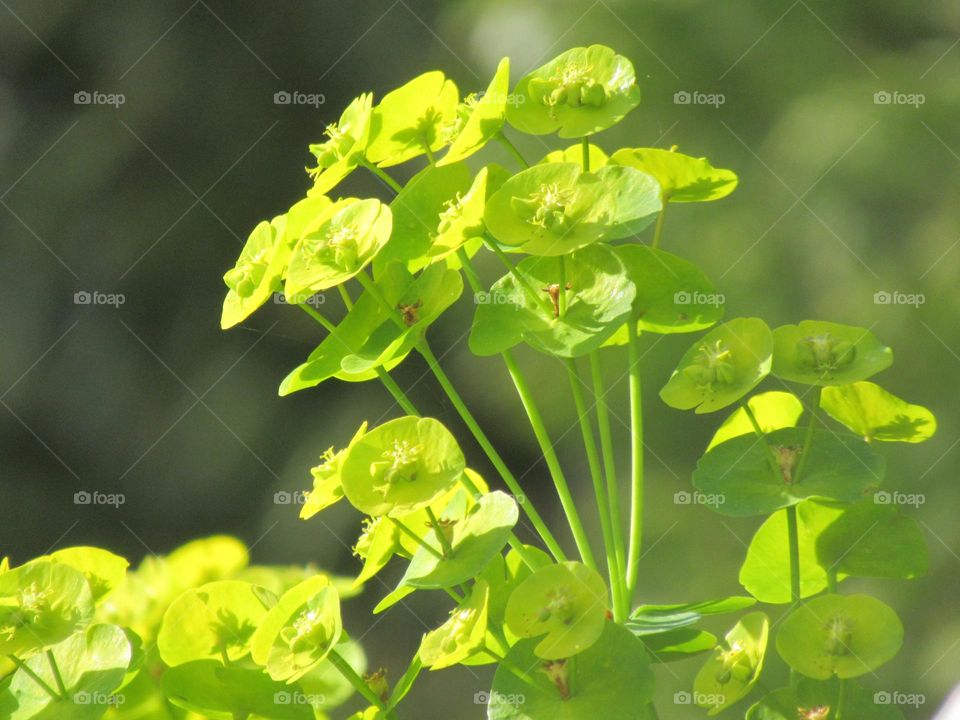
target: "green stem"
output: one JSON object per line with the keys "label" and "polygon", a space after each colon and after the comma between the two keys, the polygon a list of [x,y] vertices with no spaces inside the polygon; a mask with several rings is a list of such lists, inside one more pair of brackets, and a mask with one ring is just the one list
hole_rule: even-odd
{"label": "green stem", "polygon": [[593,569],[597,568],[595,558],[566,478],[546,427],[525,376],[510,351],[504,351],[502,356],[523,405],[553,481],[567,520],[583,563]]}
{"label": "green stem", "polygon": [[607,487],[607,495],[610,508],[611,528],[615,544],[615,553],[619,575],[623,578],[624,586],[623,601],[628,610],[632,596],[629,591],[621,520],[620,497],[617,475],[615,455],[605,388],[600,362],[599,353],[593,351],[589,356],[595,406]]}
{"label": "green stem", "polygon": [[582,388],[582,382],[575,360],[571,358],[566,361],[569,380],[582,435],[589,469],[593,485],[604,543],[610,587],[613,600],[614,621],[621,622],[626,619],[626,611],[624,579],[618,564],[616,554],[616,541],[613,535],[609,499],[603,477],[595,438]]}
{"label": "green stem", "polygon": [[590,145],[588,136],[583,137],[581,142],[582,150],[582,166],[583,172],[590,172]]}
{"label": "green stem", "polygon": [[839,683],[837,705],[837,710],[835,720],[843,720],[845,717],[845,706],[847,682],[845,679],[840,679]]}
{"label": "green stem", "polygon": [[297,306],[310,316],[330,333],[334,333],[336,330],[336,325],[314,308],[306,304],[300,303]]}
{"label": "green stem", "polygon": [[402,186],[387,173],[376,165],[366,160],[361,160],[360,164],[366,168],[379,178],[398,194],[403,189]]}
{"label": "green stem", "polygon": [[566,292],[566,267],[565,256],[562,255],[558,257],[559,263],[558,313],[558,317],[562,319],[565,316],[567,303]]}
{"label": "green stem", "polygon": [[[795,608],[799,604],[801,595],[800,575],[799,540],[797,511],[796,506],[788,506],[786,510],[788,533],[790,580],[791,608]],[[799,675],[792,667],[790,672],[791,684],[794,688],[799,681]]]}
{"label": "green stem", "polygon": [[429,520],[440,543],[443,550],[444,556],[449,557],[453,556],[453,548],[448,537],[447,537],[439,520],[431,508],[428,505],[425,509]]}
{"label": "green stem", "polygon": [[837,572],[835,568],[831,568],[827,570],[827,585],[829,593],[833,594],[837,593],[838,579]]}
{"label": "green stem", "polygon": [[755,434],[764,446],[768,461],[770,467],[776,482],[783,482],[783,476],[775,455],[766,439],[766,436],[761,427],[752,409],[747,401],[740,400],[740,404],[751,424]]}
{"label": "green stem", "polygon": [[337,286],[338,291],[345,306],[348,311],[352,309],[353,305],[353,302],[344,284],[341,284]]}
{"label": "green stem", "polygon": [[411,528],[401,521],[395,518],[389,518],[400,531],[415,541],[418,545],[426,550],[432,555],[439,560],[443,559],[442,553],[425,541],[426,540],[415,533]]}
{"label": "green stem", "polygon": [[10,661],[20,670],[21,670],[36,683],[53,699],[60,699],[61,697],[57,692],[23,661],[11,654],[7,656]]}
{"label": "green stem", "polygon": [[643,431],[642,393],[638,334],[636,321],[632,318],[628,323],[628,349],[631,432],[631,502],[629,551],[627,567],[627,584],[628,600],[631,604],[634,599],[639,577],[639,565],[642,552],[644,500],[645,489]]}
{"label": "green stem", "polygon": [[495,137],[498,142],[500,142],[517,161],[520,166],[525,169],[530,167],[530,165],[513,143],[509,139],[501,130]]}
{"label": "green stem", "polygon": [[664,199],[661,211],[656,222],[652,244],[652,248],[658,249],[660,242],[668,203]]}
{"label": "green stem", "polygon": [[794,484],[800,481],[810,450],[812,443],[816,421],[816,409],[819,405],[820,389],[818,386],[814,391],[814,401],[809,409],[809,418],[802,451],[794,475],[793,480]]}
{"label": "green stem", "polygon": [[367,701],[381,710],[386,710],[386,704],[383,699],[376,695],[366,682],[335,649],[331,649],[329,653],[328,658],[336,668]]}
{"label": "green stem", "polygon": [[427,143],[423,142],[422,146],[424,149],[430,165],[432,166],[436,165],[436,159],[432,150]]}
{"label": "green stem", "polygon": [[66,687],[59,668],[52,650],[47,650],[45,653],[54,678],[61,697],[67,699],[68,696]]}

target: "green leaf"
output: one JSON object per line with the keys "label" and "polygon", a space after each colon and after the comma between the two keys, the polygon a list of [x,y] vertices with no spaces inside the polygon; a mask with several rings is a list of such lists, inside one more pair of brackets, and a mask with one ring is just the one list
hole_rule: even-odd
{"label": "green leaf", "polygon": [[[807,458],[801,459],[807,430],[795,428],[783,428],[765,436],[769,449],[755,436],[746,435],[734,438],[715,447],[701,458],[693,475],[693,484],[703,492],[718,495],[723,499],[714,506],[719,513],[735,516],[765,515],[808,498],[822,498],[850,502],[857,501],[875,489],[884,477],[884,461],[868,444],[855,437],[841,437],[827,430],[815,430]],[[794,475],[802,461],[802,475],[795,482]]]}
{"label": "green leaf", "polygon": [[[538,164],[551,163],[571,163],[582,164],[583,154],[581,143],[577,143],[562,150],[556,150],[549,153],[542,158]],[[593,172],[604,166],[608,163],[609,158],[602,148],[591,143],[589,146],[589,167]]]}
{"label": "green leaf", "polygon": [[[7,720],[93,720],[100,717],[112,706],[123,702],[123,698],[113,694],[121,684],[131,660],[131,646],[123,630],[119,626],[102,624],[89,626],[85,631],[74,634],[51,649],[66,691],[65,697],[55,700],[21,668],[14,674],[8,687],[0,695],[0,715]],[[25,664],[51,688],[59,687],[46,655],[34,655]]]}
{"label": "green leaf", "polygon": [[285,270],[288,254],[281,241],[285,228],[285,218],[281,216],[270,222],[263,221],[256,226],[248,238],[233,268],[224,275],[224,281],[228,288],[228,292],[224,300],[221,318],[221,329],[228,329],[243,321],[264,304],[279,287],[280,280]]}
{"label": "green leaf", "polygon": [[361,272],[386,243],[390,236],[392,224],[390,209],[375,199],[340,202],[339,209],[315,229],[306,231],[293,250],[286,277],[285,296],[289,303],[304,302],[306,298],[316,292],[337,286]]}
{"label": "green leaf", "polygon": [[[724,298],[700,270],[691,263],[667,252],[636,244],[625,244],[614,248],[624,263],[629,277],[636,287],[636,294],[633,304],[634,316],[638,318],[637,330],[661,334],[696,332],[710,327],[722,318]],[[628,329],[625,325],[607,341],[605,345],[622,345],[628,342]]]}
{"label": "green leaf", "polygon": [[582,137],[601,131],[617,123],[640,102],[640,91],[635,81],[634,69],[630,61],[601,44],[570,49],[521,79],[514,91],[517,100],[507,108],[507,120],[512,126],[525,133],[539,135],[557,132],[564,138]]}
{"label": "green leaf", "polygon": [[726,598],[689,603],[660,605],[641,605],[634,610],[625,624],[634,634],[640,636],[663,633],[692,625],[698,623],[703,617],[734,612],[754,605],[756,601],[751,597],[733,596]]}
{"label": "green leaf", "polygon": [[15,655],[22,658],[36,651],[59,643],[91,622],[94,612],[94,604],[91,589],[82,572],[66,564],[37,560],[0,574],[0,656]]}
{"label": "green leaf", "polygon": [[423,664],[433,670],[438,670],[461,663],[476,651],[483,646],[487,630],[487,615],[489,600],[489,586],[484,580],[477,580],[472,589],[470,596],[457,608],[452,611],[449,619],[438,628],[424,635],[418,652]]}
{"label": "green leaf", "polygon": [[218,535],[189,542],[172,551],[165,559],[165,564],[176,578],[181,589],[198,586],[206,582],[229,577],[246,567],[249,558],[246,546],[234,537]]}
{"label": "green leaf", "polygon": [[660,390],[660,396],[667,405],[682,410],[695,409],[698,414],[712,412],[728,406],[747,394],[770,373],[773,342],[770,330],[762,320],[755,318],[737,318],[721,325],[711,331],[686,352],[665,386]]}
{"label": "green leaf", "polygon": [[715,715],[746,696],[759,679],[764,663],[769,630],[769,620],[765,613],[755,612],[746,615],[726,634],[724,642],[716,648],[716,652],[699,671],[694,683],[696,705],[709,709],[708,715]]}
{"label": "green leaf", "polygon": [[[511,272],[500,278],[486,295],[480,296],[469,341],[471,351],[482,356],[497,354],[523,341],[542,352],[563,357],[577,357],[596,349],[623,324],[631,311],[635,288],[627,276],[623,263],[612,249],[602,244],[593,244],[562,258],[526,258],[515,267],[528,287],[523,287]],[[566,293],[566,311],[559,318],[559,295]],[[559,286],[562,276],[569,289]],[[542,297],[532,298],[530,292],[537,292]]]}
{"label": "green leaf", "polygon": [[[297,684],[315,710],[328,711],[341,705],[353,696],[356,691],[352,685],[329,659],[298,680]],[[343,659],[361,675],[366,671],[367,659],[359,642],[342,639],[336,649]]]}
{"label": "green leaf", "polygon": [[69,566],[83,573],[91,589],[94,602],[99,602],[124,581],[129,563],[126,559],[100,548],[85,546],[78,546],[61,549],[40,559]]}
{"label": "green leaf", "polygon": [[487,228],[506,249],[542,256],[552,256],[566,254],[602,239],[617,239],[634,235],[648,225],[660,211],[659,188],[651,177],[633,169],[621,166],[606,166],[585,174],[578,163],[548,163],[533,166],[511,177],[489,198],[483,218]]}
{"label": "green leaf", "polygon": [[874,383],[863,381],[845,385],[825,387],[821,392],[820,407],[836,420],[867,440],[894,441],[916,443],[929,439],[936,432],[937,422],[933,414],[925,407],[911,404],[893,395]]}
{"label": "green leaf", "polygon": [[599,573],[576,561],[541,567],[515,588],[510,597],[506,609],[506,620],[511,630],[519,637],[530,638],[544,635],[533,651],[538,657],[550,660],[567,658],[584,651],[598,640],[607,624],[608,596],[606,585]]}
{"label": "green leaf", "polygon": [[[525,640],[515,644],[507,657],[507,663],[498,666],[489,698],[488,719],[493,720],[596,720],[651,720],[653,716],[645,709],[653,696],[654,678],[649,666],[649,656],[640,641],[623,627],[611,622],[606,622],[599,639],[573,660],[546,661],[534,654],[535,641]],[[525,677],[518,676],[513,668],[526,670]]]}
{"label": "green leaf", "polygon": [[[793,720],[809,718],[813,720],[835,720],[839,694],[839,681],[816,681],[802,678],[797,688],[782,688],[772,692],[750,708],[747,714],[747,720]],[[903,713],[894,705],[878,703],[887,693],[868,690],[850,681],[845,681],[844,696],[844,717],[859,720],[903,720]]]}
{"label": "green leaf", "polygon": [[221,658],[224,653],[233,662],[249,654],[251,636],[268,611],[254,585],[246,582],[228,580],[208,583],[198,588],[185,590],[167,609],[158,635],[157,644],[162,659],[170,667],[196,660]]}
{"label": "green leaf", "polygon": [[[299,515],[301,519],[308,519],[342,499],[344,495],[340,476],[345,450],[337,452],[331,447],[321,456],[321,463],[312,468],[313,484],[312,489],[308,491]],[[366,433],[367,423],[363,422],[351,441],[351,445]]]}
{"label": "green leaf", "polygon": [[713,168],[706,158],[695,158],[675,151],[652,148],[623,148],[614,153],[611,159],[611,163],[632,167],[652,175],[660,185],[664,202],[699,202],[719,199],[727,196],[736,188],[738,181],[736,174],[729,170]]}
{"label": "green leaf", "polygon": [[366,93],[353,100],[343,112],[338,122],[327,126],[325,133],[327,140],[322,143],[310,145],[309,150],[317,158],[317,167],[307,170],[314,179],[314,186],[311,192],[315,194],[325,194],[335,187],[356,168],[363,158],[369,139],[371,128],[372,94]]}
{"label": "green leaf", "polygon": [[867,329],[828,322],[804,320],[798,325],[786,325],[774,329],[774,351],[773,374],[782,379],[800,383],[824,386],[845,384],[865,379],[890,366],[894,360],[892,350],[884,345]]}
{"label": "green leaf", "polygon": [[[795,427],[803,411],[803,403],[793,393],[778,391],[772,391],[755,395],[749,399],[747,403],[763,433],[769,433],[782,428]],[[707,451],[724,442],[735,437],[756,432],[744,408],[739,408],[730,415],[717,430],[708,446]]]}
{"label": "green leaf", "polygon": [[295,696],[303,694],[297,686],[274,681],[258,669],[224,666],[214,660],[198,660],[169,669],[162,676],[163,691],[174,705],[198,713],[212,720],[234,720],[238,717],[246,718],[252,716],[269,720],[312,720],[314,714],[310,705]]}
{"label": "green leaf", "polygon": [[316,575],[288,590],[260,621],[250,641],[251,654],[254,662],[264,667],[272,679],[292,683],[318,666],[324,660],[340,638],[342,630],[339,596],[325,575]]}
{"label": "green leaf", "polygon": [[409,416],[390,421],[372,430],[351,444],[343,461],[341,474],[344,492],[351,504],[362,512],[372,516],[388,515],[399,516],[426,506],[456,483],[466,467],[464,457],[453,435],[437,419]]}
{"label": "green leaf", "polygon": [[639,636],[648,651],[655,654],[658,661],[663,662],[670,662],[687,659],[692,656],[711,651],[716,647],[717,639],[712,633],[694,628],[688,627],[683,627],[651,635]]}
{"label": "green leaf", "polygon": [[457,110],[457,121],[447,128],[448,133],[453,140],[446,154],[436,165],[441,166],[465,159],[482,148],[501,131],[506,119],[506,108],[509,101],[509,58],[502,58],[492,80],[484,93],[478,97],[474,94],[469,95],[460,105]]}
{"label": "green leaf", "polygon": [[822,595],[807,601],[795,610],[781,623],[777,637],[777,650],[786,663],[792,668],[810,678],[826,680],[835,675],[841,678],[852,678],[871,672],[894,657],[902,645],[903,627],[895,612],[881,601],[866,595]]}
{"label": "green leaf", "polygon": [[373,108],[370,139],[366,152],[366,159],[383,167],[393,166],[427,153],[439,150],[450,141],[449,131],[445,131],[446,127],[456,122],[459,94],[456,85],[439,71],[432,71],[423,74],[385,95],[378,105]]}
{"label": "green leaf", "polygon": [[353,583],[354,587],[359,587],[371,579],[384,568],[392,557],[400,548],[400,533],[395,524],[385,517],[365,518],[363,531],[353,551],[364,561],[363,568]]}

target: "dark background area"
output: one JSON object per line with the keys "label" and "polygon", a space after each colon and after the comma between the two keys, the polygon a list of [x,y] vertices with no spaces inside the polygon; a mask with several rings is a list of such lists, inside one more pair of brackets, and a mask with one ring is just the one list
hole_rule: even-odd
{"label": "dark background area", "polygon": [[[924,446],[885,446],[890,489],[923,494],[926,503],[914,510],[930,540],[931,573],[916,582],[859,583],[895,607],[906,623],[906,644],[897,659],[864,681],[877,689],[925,695],[925,705],[906,714],[926,719],[960,675],[960,549],[957,391],[960,369],[957,278],[960,258],[960,6],[951,0],[784,1],[731,3],[538,0],[317,2],[1,0],[0,13],[0,552],[18,562],[62,545],[101,544],[136,561],[198,536],[231,532],[252,545],[256,562],[318,564],[353,574],[357,515],[342,506],[304,524],[293,506],[274,504],[274,492],[309,487],[309,469],[326,446],[346,442],[360,422],[398,414],[380,385],[331,384],[281,400],[276,386],[320,339],[309,317],[271,304],[237,330],[219,331],[222,278],[254,224],[289,208],[308,188],[306,147],[359,91],[383,93],[427,69],[442,68],[464,91],[484,88],[501,55],[511,56],[514,79],[569,47],[601,41],[632,59],[645,97],[640,107],[597,141],[605,147],[677,145],[740,174],[740,189],[724,202],[670,208],[664,246],[699,263],[727,297],[727,316],[760,315],[772,326],[817,317],[869,327],[895,349],[897,363],[877,380],[894,393],[935,410],[941,430]],[[640,590],[646,602],[705,598],[738,592],[737,571],[758,519],[733,520],[673,503],[723,413],[704,417],[669,409],[655,396],[691,337],[644,339],[650,500]],[[557,528],[561,520],[537,448],[499,360],[472,358],[464,341],[473,307],[467,296],[430,331],[432,344],[481,421]],[[590,500],[577,433],[563,434],[575,421],[562,365],[526,350],[522,354],[577,491]],[[363,639],[373,662],[399,668],[426,628],[445,614],[444,600],[422,593],[382,618]],[[489,685],[489,671],[460,669],[425,676],[412,701],[424,717],[481,717],[470,696]],[[462,430],[422,363],[412,356],[395,374],[425,410]],[[627,469],[625,351],[605,354],[622,469]],[[384,590],[374,583],[345,609],[347,629],[359,637],[372,625],[367,612]],[[698,660],[658,670],[660,702],[690,685]],[[74,505],[74,492],[123,493],[120,508]],[[319,107],[274,104],[276,91],[319,93],[326,99]],[[923,294],[920,307],[874,304],[877,291]],[[342,188],[344,194],[382,194],[380,183],[358,172]],[[120,307],[74,304],[77,292],[121,293]],[[121,106],[75,104],[80,91],[124,94]],[[723,94],[722,106],[676,104],[681,91]],[[523,138],[519,144],[530,159],[562,145],[554,138]],[[876,92],[922,94],[920,105],[875,103]],[[664,718],[702,717],[699,711],[671,706]],[[470,462],[486,472],[479,450],[463,436]],[[496,147],[484,157],[510,162]]]}

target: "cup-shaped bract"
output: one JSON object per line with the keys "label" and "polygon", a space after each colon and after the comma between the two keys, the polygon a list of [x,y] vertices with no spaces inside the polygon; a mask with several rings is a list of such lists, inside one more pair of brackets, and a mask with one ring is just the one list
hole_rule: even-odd
{"label": "cup-shaped bract", "polygon": [[[752,396],[746,403],[762,433],[769,433],[786,427],[795,427],[803,412],[803,404],[793,393],[780,391],[770,391]],[[714,434],[708,446],[707,451],[720,444],[735,437],[754,433],[755,429],[745,408],[741,407],[734,411],[721,425]]]}
{"label": "cup-shaped bract", "polygon": [[324,142],[310,145],[309,150],[316,157],[317,165],[307,170],[314,179],[313,193],[324,194],[330,191],[354,170],[363,158],[369,138],[371,126],[372,94],[366,93],[354,99],[345,109],[337,123],[328,125],[324,131],[327,138]]}
{"label": "cup-shaped bract", "polygon": [[36,560],[0,574],[0,655],[25,656],[58,643],[90,623],[94,614],[94,604],[91,589],[83,573],[69,565],[42,560]]}
{"label": "cup-shaped bract", "polygon": [[344,492],[351,504],[363,513],[373,516],[390,515],[395,517],[412,512],[429,504],[455,484],[465,469],[464,457],[456,440],[443,424],[434,419],[409,416],[390,421],[372,430],[349,446],[340,471]]}
{"label": "cup-shaped bract", "polygon": [[499,63],[493,78],[483,95],[469,94],[458,107],[455,120],[443,129],[451,140],[449,148],[444,156],[437,164],[441,166],[465,159],[482,148],[501,131],[505,121],[507,104],[514,99],[509,96],[509,58],[503,58]]}
{"label": "cup-shaped bract", "polygon": [[729,170],[714,168],[706,158],[696,158],[675,151],[652,148],[621,148],[610,157],[610,163],[628,166],[652,175],[657,181],[661,188],[663,202],[696,202],[716,200],[727,196],[736,188],[738,181],[736,174]]}
{"label": "cup-shaped bract", "polygon": [[715,715],[747,695],[759,679],[766,652],[769,630],[769,619],[763,612],[754,612],[743,616],[726,635],[723,643],[716,647],[714,654],[699,671],[694,683],[698,705],[709,709],[708,715]]}
{"label": "cup-shaped bract", "polygon": [[124,581],[129,563],[126,559],[101,548],[86,546],[76,546],[62,549],[36,559],[67,565],[83,573],[91,589],[94,602],[100,602]]}
{"label": "cup-shaped bract", "polygon": [[224,275],[224,281],[229,290],[224,300],[221,318],[221,328],[227,329],[241,322],[263,305],[280,286],[280,280],[286,268],[287,253],[281,251],[286,222],[283,215],[270,222],[263,221],[256,226],[248,238],[233,268]]}
{"label": "cup-shaped bract", "polygon": [[424,635],[418,652],[423,665],[434,670],[438,670],[461,663],[483,646],[487,630],[487,617],[490,589],[485,580],[478,579],[472,588],[470,596],[459,606],[452,611],[448,620],[438,628]]}
{"label": "cup-shaped bract", "polygon": [[659,187],[649,175],[621,166],[607,166],[585,174],[579,164],[558,162],[539,164],[524,170],[509,179],[489,198],[483,220],[494,237],[508,250],[544,256],[565,254],[602,239],[616,239],[633,235],[651,222],[660,211]]}
{"label": "cup-shaped bract", "polygon": [[525,133],[539,135],[558,132],[560,137],[571,138],[587,136],[614,125],[639,104],[641,94],[636,82],[634,68],[630,61],[602,44],[569,49],[521,79],[514,90],[516,101],[507,107],[507,120],[512,126]]}
{"label": "cup-shaped bract", "polygon": [[273,680],[293,682],[320,665],[340,639],[342,628],[339,596],[336,589],[325,575],[316,575],[289,589],[260,621],[250,641],[251,653],[254,662],[263,667]]}
{"label": "cup-shaped bract", "polygon": [[288,302],[300,303],[312,293],[339,285],[362,271],[386,243],[391,233],[392,217],[388,206],[375,199],[366,199],[347,203],[315,229],[307,231],[299,240],[293,251],[286,274],[285,293]]}
{"label": "cup-shaped bract", "polygon": [[[336,451],[332,447],[327,449],[321,457],[318,465],[310,469],[313,480],[312,489],[308,491],[300,512],[300,519],[308,519],[342,499],[344,494],[340,474],[346,449]],[[351,440],[351,444],[359,440],[366,431],[367,423],[363,422]]]}
{"label": "cup-shaped bract", "polygon": [[415,78],[404,85],[386,94],[372,110],[370,138],[366,151],[367,160],[382,167],[393,166],[427,153],[435,152],[445,146],[451,139],[445,128],[456,121],[459,95],[456,85],[439,71],[430,71]]}
{"label": "cup-shaped bract", "polygon": [[360,587],[382,570],[397,551],[401,549],[400,540],[400,532],[396,524],[384,516],[364,519],[361,533],[352,551],[363,561],[363,568],[354,581],[353,587]]}
{"label": "cup-shaped bract", "polygon": [[860,381],[851,384],[825,387],[821,392],[820,406],[830,416],[867,440],[918,443],[929,439],[936,432],[937,422],[932,412],[923,406],[911,404],[895,396],[872,382]]}
{"label": "cup-shaped bract", "polygon": [[777,650],[785,662],[797,672],[814,679],[826,680],[835,675],[842,679],[857,677],[873,671],[894,657],[900,649],[903,639],[903,626],[896,613],[886,604],[868,595],[844,595],[828,594],[807,600],[782,621],[777,636]]}
{"label": "cup-shaped bract", "polygon": [[781,379],[806,384],[825,386],[846,384],[866,379],[890,366],[893,361],[892,349],[884,345],[867,329],[830,322],[806,320],[796,325],[780,326],[773,331],[774,341],[774,353],[772,373]]}
{"label": "cup-shaped bract", "polygon": [[506,274],[493,285],[488,293],[476,298],[478,304],[469,341],[470,349],[477,355],[490,355],[502,352],[523,341],[542,352],[563,357],[577,357],[600,347],[630,316],[636,288],[628,276],[623,262],[609,246],[597,243],[560,258],[527,257],[515,267],[522,279],[522,283],[511,273]]}
{"label": "cup-shaped bract", "polygon": [[231,661],[239,660],[249,653],[251,636],[268,611],[261,598],[266,591],[247,582],[232,580],[223,580],[204,584],[198,588],[185,590],[167,609],[156,641],[160,654],[166,665],[173,666],[196,660],[221,658],[225,656]]}
{"label": "cup-shaped bract", "polygon": [[565,659],[584,651],[599,639],[607,623],[608,595],[606,586],[601,576],[594,570],[578,562],[568,561],[538,569],[514,589],[508,601],[505,614],[507,625],[517,637],[532,638],[545,635],[535,647],[534,652],[538,657],[549,660]]}
{"label": "cup-shaped bract", "polygon": [[660,391],[661,398],[670,406],[682,410],[695,409],[697,414],[712,412],[728,406],[746,395],[770,373],[774,340],[767,325],[758,318],[737,318],[715,328],[686,352],[665,386]]}
{"label": "cup-shaped bract", "polygon": [[807,430],[798,428],[784,428],[765,435],[765,441],[761,443],[755,435],[742,435],[715,446],[700,459],[693,474],[693,483],[699,490],[722,500],[711,506],[718,513],[734,516],[764,515],[811,498],[830,499],[845,502],[855,502],[878,488],[883,479],[885,468],[884,460],[869,444],[853,436],[840,436],[829,430],[814,430],[809,447],[805,450]]}

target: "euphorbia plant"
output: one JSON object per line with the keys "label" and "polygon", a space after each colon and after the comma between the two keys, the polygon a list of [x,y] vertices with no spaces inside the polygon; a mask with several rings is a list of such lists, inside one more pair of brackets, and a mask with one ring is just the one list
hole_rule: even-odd
{"label": "euphorbia plant", "polygon": [[[486,710],[489,719],[629,720],[673,716],[653,704],[656,665],[704,656],[692,691],[672,686],[677,698],[717,715],[752,695],[751,720],[897,718],[898,709],[874,704],[858,680],[897,654],[903,629],[893,610],[877,598],[839,592],[847,577],[908,578],[924,573],[927,552],[917,524],[879,496],[885,470],[879,442],[927,440],[936,428],[930,411],[903,401],[867,380],[892,363],[892,351],[865,328],[809,320],[771,330],[759,317],[722,320],[723,302],[708,277],[690,262],[661,248],[669,205],[722,199],[738,185],[735,173],[671,149],[629,147],[606,153],[594,136],[625,118],[641,102],[632,64],[606,46],[571,49],[511,85],[505,58],[485,91],[462,98],[453,81],[434,70],[383,96],[359,95],[312,150],[311,189],[285,213],[257,225],[226,280],[222,327],[240,324],[277,292],[315,319],[325,334],[315,350],[279,384],[283,396],[329,380],[381,382],[405,414],[372,427],[363,422],[347,446],[323,452],[300,515],[306,520],[344,499],[359,512],[355,550],[363,565],[350,585],[310,572],[267,583],[267,574],[229,571],[185,583],[152,612],[107,614],[126,629],[127,646],[110,626],[90,625],[100,572],[79,573],[40,559],[0,576],[0,640],[17,667],[3,697],[23,688],[60,698],[40,653],[82,664],[84,644],[115,642],[118,673],[110,693],[135,674],[138,632],[158,645],[152,666],[170,703],[209,717],[323,717],[335,703],[284,704],[277,688],[353,687],[369,705],[352,718],[421,717],[402,704],[420,674],[460,665],[496,665]],[[738,578],[749,594],[655,605],[639,571],[644,525],[644,449],[640,346],[647,335],[704,332],[683,356],[659,394],[667,407],[726,415],[692,475],[698,496],[721,515],[763,517]],[[574,552],[558,540],[446,374],[428,340],[428,328],[464,294],[465,280],[476,304],[468,343],[479,364],[505,363],[556,490]],[[401,580],[376,605],[377,614],[415,593],[440,592],[450,599],[450,618],[425,634],[407,667],[362,675],[360,652],[341,618],[340,595],[363,587],[392,560],[406,565]],[[536,391],[513,355],[522,344],[565,366],[596,505],[579,505],[541,413]],[[497,475],[486,480],[466,465],[471,448],[435,418],[424,417],[390,373],[412,352],[419,353]],[[618,471],[601,360],[627,367],[631,431],[629,472]],[[530,165],[508,137],[513,132],[576,138]],[[370,171],[385,185],[378,198],[336,197],[338,183],[354,171]],[[336,289],[345,310],[339,322],[318,311],[312,295]],[[720,640],[702,626],[706,618],[745,611]],[[472,262],[483,251],[503,265],[502,278],[481,279]],[[509,169],[479,157],[491,142],[505,146],[517,166]],[[126,598],[137,598],[155,581],[141,570],[123,585]],[[782,662],[790,668],[790,685],[777,689],[761,675]],[[386,168],[419,162],[417,173],[402,186]],[[38,582],[58,589],[41,615],[35,607]],[[586,512],[597,512],[601,538],[590,537],[581,519]],[[515,534],[522,513],[531,535]]]}

